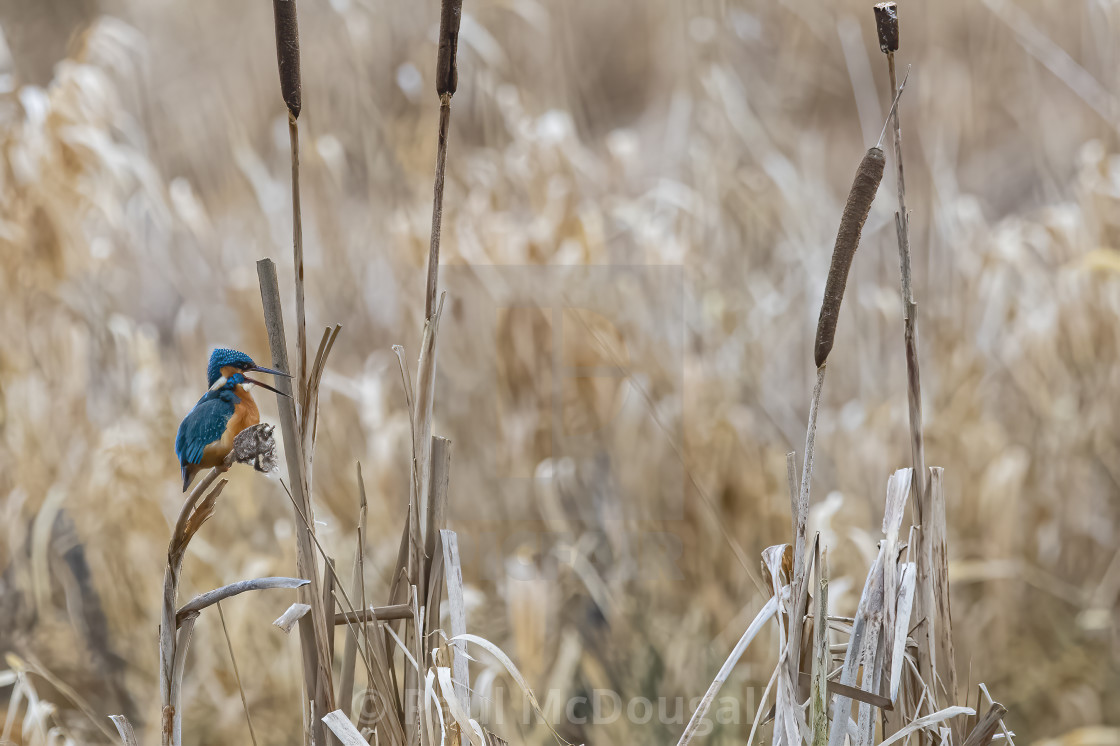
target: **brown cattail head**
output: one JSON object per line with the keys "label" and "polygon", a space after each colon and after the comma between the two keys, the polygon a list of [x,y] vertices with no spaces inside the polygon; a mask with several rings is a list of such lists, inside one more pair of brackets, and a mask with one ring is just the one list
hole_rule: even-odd
{"label": "brown cattail head", "polygon": [[899,47],[899,29],[896,2],[882,2],[874,5],[874,11],[881,50],[885,53],[889,53],[897,51]]}
{"label": "brown cattail head", "polygon": [[436,82],[437,92],[441,99],[445,96],[450,96],[454,94],[457,88],[457,48],[462,6],[462,0],[443,0],[441,14],[436,74]]}
{"label": "brown cattail head", "polygon": [[844,208],[835,244],[821,308],[815,340],[815,362],[818,368],[825,362],[833,346],[837,321],[849,271],[858,245],[863,227],[884,172],[885,159],[883,151],[877,147],[872,147],[867,152],[861,162]]}
{"label": "brown cattail head", "polygon": [[301,85],[299,39],[296,6],[296,0],[273,0],[277,57],[282,95],[292,119],[298,118],[301,108]]}

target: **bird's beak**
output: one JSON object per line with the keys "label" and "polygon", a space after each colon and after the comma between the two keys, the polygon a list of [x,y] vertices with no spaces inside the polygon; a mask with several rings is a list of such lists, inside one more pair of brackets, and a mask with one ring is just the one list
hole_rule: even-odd
{"label": "bird's beak", "polygon": [[[265,389],[286,397],[291,398],[291,395],[285,393],[269,385],[257,380],[255,380],[243,375],[246,382],[259,386]],[[259,370],[266,372],[275,373],[278,375],[287,375],[266,369],[260,368]]]}
{"label": "bird's beak", "polygon": [[254,365],[253,367],[247,369],[247,371],[260,372],[289,378],[293,378],[291,375],[280,371],[259,366]]}

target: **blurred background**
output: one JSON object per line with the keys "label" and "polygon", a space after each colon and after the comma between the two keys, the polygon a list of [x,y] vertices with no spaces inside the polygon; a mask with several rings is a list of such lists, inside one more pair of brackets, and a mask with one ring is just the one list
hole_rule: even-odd
{"label": "blurred background", "polygon": [[[628,697],[699,697],[765,597],[751,577],[761,549],[790,539],[785,453],[801,450],[813,377],[812,336],[842,204],[863,151],[878,139],[890,101],[869,0],[826,2],[685,0],[466,0],[461,27],[459,91],[453,99],[443,237],[445,289],[434,431],[452,439],[451,526],[462,534],[470,630],[501,645],[536,689],[566,698],[606,688]],[[173,443],[176,426],[205,388],[204,365],[213,346],[234,346],[269,364],[254,261],[276,258],[289,315],[293,311],[288,131],[277,78],[270,4],[213,0],[5,0],[0,3],[0,344],[0,648],[7,656],[0,698],[38,696],[9,737],[58,726],[80,743],[107,743],[108,713],[124,713],[151,738],[158,727],[157,630],[166,541],[182,500]],[[901,66],[913,65],[901,106],[917,302],[928,464],[945,466],[957,666],[972,703],[979,681],[1010,709],[1008,723],[1025,742],[1120,742],[1120,250],[1120,4],[1106,0],[901,0]],[[438,2],[303,0],[299,7],[303,55],[302,172],[309,336],[342,324],[323,386],[314,486],[320,538],[341,569],[352,566],[360,462],[370,500],[368,597],[383,602],[408,501],[409,424],[394,343],[414,367],[420,339],[438,108],[433,79]],[[876,545],[887,476],[910,463],[896,241],[891,159],[853,268],[819,418],[811,526],[830,549],[833,604],[850,615]],[[291,510],[278,481],[235,468],[216,517],[192,544],[182,592],[294,570]],[[269,625],[292,600],[280,592],[228,602],[224,612],[259,738],[288,743],[301,724],[298,643]],[[215,617],[197,626],[185,695],[188,743],[246,742],[248,736],[229,653]],[[743,708],[706,737],[709,743],[744,743],[777,643],[763,634],[724,688]],[[689,710],[638,725],[626,718],[592,727],[556,718],[559,732],[574,743],[675,743]],[[618,299],[592,312],[540,311],[494,287],[517,286],[529,267],[543,287]],[[483,659],[472,665],[480,698],[521,714],[521,694]],[[492,728],[513,743],[551,743],[545,727],[505,721]],[[608,272],[572,280],[571,267],[630,267],[622,282]],[[578,370],[632,365],[633,375],[581,375]],[[575,432],[587,448],[566,450],[557,443]],[[275,402],[260,396],[264,419],[275,421]]]}

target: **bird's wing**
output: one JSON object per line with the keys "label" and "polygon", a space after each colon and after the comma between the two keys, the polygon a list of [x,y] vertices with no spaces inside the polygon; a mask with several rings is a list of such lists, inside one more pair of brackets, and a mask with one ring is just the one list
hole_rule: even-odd
{"label": "bird's wing", "polygon": [[234,412],[234,404],[219,397],[203,397],[180,424],[176,440],[176,453],[182,464],[197,464],[201,462],[205,447],[223,436],[228,421]]}

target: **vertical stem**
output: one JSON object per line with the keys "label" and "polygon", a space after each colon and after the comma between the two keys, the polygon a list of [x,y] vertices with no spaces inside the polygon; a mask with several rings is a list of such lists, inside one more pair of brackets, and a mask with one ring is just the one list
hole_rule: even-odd
{"label": "vertical stem", "polygon": [[[227,468],[228,464],[210,470],[194,488],[191,494],[183,504],[169,543],[161,608],[161,619],[159,631],[159,680],[161,699],[161,743],[165,746],[172,744],[176,724],[180,717],[175,680],[175,664],[177,653],[177,641],[180,628],[176,621],[176,602],[182,564],[190,537],[187,530],[188,520],[196,506],[210,487]],[[224,479],[211,494],[216,498],[226,484]]]}
{"label": "vertical stem", "polygon": [[[894,150],[897,178],[898,210],[896,214],[896,230],[899,249],[902,301],[904,309],[904,337],[912,458],[914,470],[915,512],[920,527],[918,561],[918,618],[926,620],[920,634],[925,638],[925,645],[919,644],[919,670],[929,690],[931,708],[936,709],[936,662],[934,652],[935,634],[933,612],[935,608],[932,581],[932,547],[929,527],[930,511],[929,478],[925,463],[920,374],[917,345],[917,306],[913,296],[908,214],[906,205],[900,119],[897,109],[892,114]],[[887,52],[888,71],[892,94],[898,89],[894,52]]]}
{"label": "vertical stem", "polygon": [[[955,659],[949,591],[947,533],[945,502],[942,467],[931,467],[929,471],[930,479],[930,514],[929,526],[924,533],[928,534],[931,557],[930,574],[932,579],[933,601],[930,612],[936,616],[938,631],[936,657],[941,660],[941,678],[951,705],[958,701],[958,684]],[[959,741],[960,732],[959,724],[954,723],[954,742]]]}
{"label": "vertical stem", "polygon": [[796,453],[793,451],[786,453],[787,479],[791,508],[793,544],[794,548],[794,573],[795,577],[800,566],[797,560],[797,538],[800,531],[799,488],[796,465]]}
{"label": "vertical stem", "polygon": [[806,532],[806,523],[810,494],[810,485],[813,467],[816,423],[826,368],[826,363],[818,367],[816,381],[813,392],[806,435],[804,459],[796,516],[797,524],[794,551],[794,579],[800,583],[804,569],[804,559]]}
{"label": "vertical stem", "polygon": [[[923,511],[928,510],[928,488],[929,478],[925,466],[922,414],[920,394],[920,376],[917,351],[917,307],[913,295],[908,213],[906,202],[899,113],[896,108],[892,115],[894,150],[897,178],[897,190],[899,206],[896,216],[896,228],[900,259],[901,291],[904,310],[905,340],[912,452],[919,521],[923,519]],[[897,91],[897,82],[894,52],[887,52],[888,69],[892,95]]]}
{"label": "vertical stem", "polygon": [[[367,515],[367,504],[360,464],[356,465],[359,488],[359,504],[357,532],[357,541],[351,583],[351,591],[360,601],[362,610],[366,609],[366,598],[364,578],[364,538]],[[353,694],[357,651],[361,643],[358,634],[346,636],[344,646],[339,693],[339,704],[347,715],[356,718],[358,714],[352,713]],[[368,629],[365,622],[361,622],[360,626],[366,647],[366,655],[370,655],[370,649]],[[373,687],[375,682],[368,681],[366,686]]]}
{"label": "vertical stem", "polygon": [[441,0],[441,10],[435,80],[437,93],[440,100],[440,116],[435,179],[431,238],[425,299],[425,320],[430,319],[436,311],[437,283],[445,169],[451,98],[457,89],[458,78],[457,69],[457,52],[458,36],[461,20],[462,0]]}
{"label": "vertical stem", "polygon": [[248,728],[253,746],[257,746],[257,742],[254,729],[243,686],[241,680],[232,644],[221,603],[216,604],[232,665],[242,702],[247,722]]}
{"label": "vertical stem", "polygon": [[440,116],[437,146],[437,155],[434,184],[434,193],[431,234],[428,264],[425,300],[425,319],[429,319],[434,312],[437,287],[442,217],[442,211],[445,177],[451,94],[445,93],[440,96]]}
{"label": "vertical stem", "polygon": [[446,528],[446,498],[449,481],[450,457],[451,440],[437,436],[431,436],[431,449],[430,453],[431,467],[427,500],[426,523],[423,533],[425,544],[424,548],[425,564],[422,577],[429,579],[438,544],[439,531]]}
{"label": "vertical stem", "polygon": [[[291,398],[292,382],[285,377],[277,377],[276,386],[283,393],[276,396],[295,511],[295,531],[297,542],[297,570],[299,577],[308,579],[310,583],[298,589],[300,601],[311,606],[311,640],[302,645],[305,672],[313,676],[313,680],[305,681],[307,698],[314,701],[311,729],[317,743],[325,743],[325,730],[321,718],[334,709],[334,694],[331,675],[326,614],[311,531],[314,525],[306,471],[307,465],[297,420],[295,401]],[[290,371],[275,262],[263,258],[257,264],[265,321],[271,350],[273,367],[281,371]]]}
{"label": "vertical stem", "polygon": [[[913,302],[908,224],[908,215],[905,198],[904,168],[902,159],[900,117],[896,106],[891,114],[896,172],[897,195],[899,204],[898,215],[902,225],[902,229],[899,235],[899,243],[902,291],[904,304]],[[887,52],[889,78],[892,97],[896,94],[898,87],[894,52]]]}
{"label": "vertical stem", "polygon": [[296,392],[301,405],[305,400],[307,393],[307,348],[305,306],[303,245],[299,176],[299,146],[298,123],[295,117],[289,114],[289,133],[291,156],[292,182],[293,236],[296,302],[297,348]]}
{"label": "vertical stem", "polygon": [[186,617],[179,626],[176,636],[174,661],[171,688],[171,708],[173,715],[173,733],[171,742],[173,746],[182,746],[182,717],[181,694],[187,653],[192,636],[197,614],[191,614]]}
{"label": "vertical stem", "polygon": [[818,544],[818,553],[816,564],[818,591],[814,622],[814,653],[813,658],[809,725],[812,730],[812,746],[825,746],[828,741],[828,706],[827,679],[830,660],[828,641],[828,590],[829,576],[827,550],[820,552]]}

